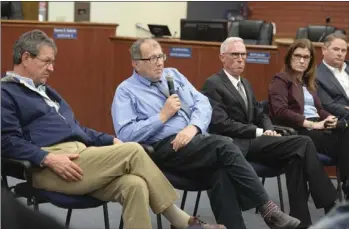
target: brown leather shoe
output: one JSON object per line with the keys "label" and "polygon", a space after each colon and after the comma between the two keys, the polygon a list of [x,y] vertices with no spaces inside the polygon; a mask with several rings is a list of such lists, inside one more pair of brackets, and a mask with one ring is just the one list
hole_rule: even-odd
{"label": "brown leather shoe", "polygon": [[199,218],[195,216],[191,216],[188,222],[190,228],[190,226],[200,226],[205,229],[227,229],[224,225],[216,224],[209,224],[205,223],[199,219]]}

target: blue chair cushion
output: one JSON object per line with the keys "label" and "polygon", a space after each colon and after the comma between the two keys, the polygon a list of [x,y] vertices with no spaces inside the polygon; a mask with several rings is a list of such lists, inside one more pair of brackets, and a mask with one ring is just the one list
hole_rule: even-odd
{"label": "blue chair cushion", "polygon": [[325,166],[336,166],[337,163],[336,163],[335,159],[332,158],[324,154],[318,153],[317,154],[319,159],[323,164]]}
{"label": "blue chair cushion", "polygon": [[30,188],[27,182],[23,182],[15,185],[13,189],[17,197],[31,198],[31,189],[34,193],[33,194],[36,198],[38,203],[51,203],[56,206],[63,208],[81,209],[97,207],[107,202],[96,199],[92,196],[82,195],[68,195],[61,193],[43,190],[41,189]]}
{"label": "blue chair cushion", "polygon": [[83,195],[68,195],[61,193],[48,191],[37,189],[34,191],[36,192],[36,196],[39,196],[52,204],[61,208],[84,209],[97,207],[102,205],[107,202],[95,198],[91,196]]}
{"label": "blue chair cushion", "polygon": [[283,173],[283,169],[281,168],[274,168],[254,162],[249,162],[252,166],[256,172],[259,177],[275,177],[282,174]]}

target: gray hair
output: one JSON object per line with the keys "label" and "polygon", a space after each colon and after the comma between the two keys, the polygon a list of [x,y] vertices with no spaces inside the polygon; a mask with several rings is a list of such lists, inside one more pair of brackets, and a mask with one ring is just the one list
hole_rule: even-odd
{"label": "gray hair", "polygon": [[244,43],[242,38],[238,37],[229,37],[221,44],[220,49],[220,54],[223,54],[226,50],[228,44],[236,42],[240,42]]}
{"label": "gray hair", "polygon": [[144,43],[149,42],[153,42],[157,44],[158,45],[160,45],[157,41],[151,38],[143,38],[139,39],[135,42],[133,44],[130,49],[131,58],[134,60],[140,59],[142,58],[141,45]]}
{"label": "gray hair", "polygon": [[20,64],[22,60],[22,56],[24,52],[28,52],[31,56],[35,57],[39,54],[41,46],[48,46],[54,49],[56,55],[57,51],[57,48],[55,42],[50,38],[44,32],[40,30],[33,30],[28,32],[27,32],[20,36],[20,37],[15,43],[13,47],[13,54],[12,52],[13,60],[13,64],[16,65]]}

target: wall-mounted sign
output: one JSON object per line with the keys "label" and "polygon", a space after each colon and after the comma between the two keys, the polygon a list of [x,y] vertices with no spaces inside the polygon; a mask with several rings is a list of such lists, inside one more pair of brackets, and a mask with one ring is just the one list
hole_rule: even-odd
{"label": "wall-mounted sign", "polygon": [[57,39],[77,39],[77,29],[73,28],[54,28],[54,38]]}
{"label": "wall-mounted sign", "polygon": [[191,58],[192,56],[192,49],[187,47],[170,47],[169,55],[170,57],[185,58]]}

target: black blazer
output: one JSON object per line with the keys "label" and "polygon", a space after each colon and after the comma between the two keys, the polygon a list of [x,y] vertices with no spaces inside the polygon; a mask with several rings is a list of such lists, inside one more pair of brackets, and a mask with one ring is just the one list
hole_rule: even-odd
{"label": "black blazer", "polygon": [[[349,106],[349,98],[343,88],[330,69],[322,63],[318,65],[316,74],[318,87],[317,89],[318,95],[324,108],[332,114],[345,119],[349,120],[349,110],[344,109],[344,106]],[[349,64],[348,62],[345,70],[349,75]]]}
{"label": "black blazer", "polygon": [[267,114],[263,113],[263,106],[255,98],[252,88],[247,79],[241,77],[241,81],[244,87],[247,96],[248,104],[248,109],[245,108],[244,102],[239,93],[222,69],[220,72],[207,79],[202,89],[202,93],[208,97],[213,109],[211,121],[209,128],[210,133],[222,135],[234,138],[234,142],[239,146],[244,154],[247,153],[249,147],[250,141],[256,137],[256,127],[262,128],[265,130],[272,130],[273,126]]}

